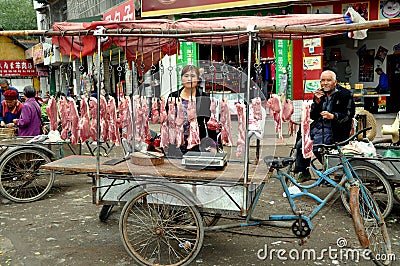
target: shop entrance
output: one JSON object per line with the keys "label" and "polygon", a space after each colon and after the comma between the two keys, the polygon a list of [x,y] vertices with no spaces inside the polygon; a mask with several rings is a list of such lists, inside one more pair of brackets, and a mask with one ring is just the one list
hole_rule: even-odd
{"label": "shop entrance", "polygon": [[390,93],[390,97],[388,101],[387,102],[387,111],[392,113],[394,112],[398,112],[400,109],[400,101],[398,100],[400,97],[400,86],[399,88],[400,80],[400,54],[393,54],[387,56],[387,73],[389,81]]}

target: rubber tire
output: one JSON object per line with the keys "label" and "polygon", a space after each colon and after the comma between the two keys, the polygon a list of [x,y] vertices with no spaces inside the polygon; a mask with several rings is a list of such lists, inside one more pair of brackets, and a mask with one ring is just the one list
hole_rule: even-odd
{"label": "rubber tire", "polygon": [[221,217],[221,214],[201,214],[203,223],[204,226],[207,227],[213,226],[217,224]]}
{"label": "rubber tire", "polygon": [[[54,183],[55,177],[54,171],[49,171],[38,169],[42,165],[51,162],[51,159],[43,152],[33,149],[28,148],[26,149],[20,149],[12,153],[11,153],[1,160],[0,167],[0,193],[5,197],[13,202],[22,203],[32,202],[43,198],[49,191]],[[15,188],[10,189],[7,185],[9,183],[14,183],[19,184],[16,182],[24,182],[20,185],[18,185],[18,195],[14,193],[11,193],[11,190],[15,191]],[[40,175],[48,176],[48,179],[46,176],[45,184],[39,184],[40,181],[36,176]],[[14,179],[10,182],[10,178]],[[35,189],[31,189],[33,185]],[[19,160],[18,157],[22,157]]]}
{"label": "rubber tire", "polygon": [[[390,239],[387,231],[386,224],[377,204],[371,194],[366,187],[361,184],[357,190],[351,190],[356,195],[351,195],[352,203],[351,202],[353,216],[352,216],[356,232],[362,246],[366,244],[371,252],[370,257],[376,265],[382,266],[386,266],[390,265],[392,261],[390,256],[393,256]],[[377,258],[376,253],[381,259],[384,254],[387,258],[385,262],[383,262]],[[378,218],[378,220],[371,214],[375,212]],[[368,239],[367,243],[363,243],[362,241]],[[365,203],[369,201],[369,205]],[[383,249],[385,253],[381,253]],[[355,205],[359,208],[354,208]],[[362,208],[368,209],[366,211]]]}
{"label": "rubber tire", "polygon": [[[386,218],[390,213],[393,207],[394,202],[393,191],[391,186],[388,180],[380,173],[378,169],[370,164],[363,163],[363,164],[352,166],[355,171],[359,171],[363,170],[368,169],[369,172],[376,176],[376,177],[379,181],[379,186],[383,186],[387,196],[385,198],[387,201],[386,205],[384,209],[382,208],[379,210],[381,211],[384,218]],[[350,213],[351,213],[350,209],[349,200],[349,191],[342,191],[341,194],[341,199],[344,206],[346,210]],[[375,189],[370,186],[366,185],[369,191],[374,191],[377,189]],[[360,179],[364,182],[365,179]],[[345,187],[346,185],[348,183],[345,183]]]}
{"label": "rubber tire", "polygon": [[[122,242],[125,248],[138,264],[143,265],[189,265],[199,253],[203,243],[204,237],[204,227],[200,213],[194,205],[182,194],[168,187],[148,187],[130,200],[125,204],[120,216],[119,227]],[[187,237],[185,242],[179,242],[179,233],[194,234],[195,239],[191,243]],[[151,244],[156,243],[154,247],[147,249],[142,246],[147,243]],[[140,252],[151,251],[150,256],[156,256],[148,258]],[[188,217],[192,218],[189,223],[180,223],[182,220]],[[167,251],[174,252],[174,256],[160,254]],[[143,243],[140,238],[141,235],[147,240]],[[183,258],[175,258],[178,254],[183,256]],[[164,204],[165,201],[176,204]],[[135,248],[135,244],[139,246],[139,249]],[[171,258],[178,259],[172,262]],[[191,228],[195,229],[190,233]],[[157,204],[153,202],[161,201]],[[184,230],[180,229],[185,226]],[[136,240],[137,243],[132,243]]]}
{"label": "rubber tire", "polygon": [[101,222],[106,222],[110,215],[114,206],[115,205],[103,205],[99,214],[99,218]]}

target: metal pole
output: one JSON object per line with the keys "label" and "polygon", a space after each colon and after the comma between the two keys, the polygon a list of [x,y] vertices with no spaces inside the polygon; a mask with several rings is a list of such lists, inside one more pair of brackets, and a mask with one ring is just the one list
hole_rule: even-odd
{"label": "metal pole", "polygon": [[249,136],[248,132],[249,112],[250,91],[251,81],[250,77],[251,73],[251,65],[252,43],[252,39],[255,26],[250,24],[247,28],[248,30],[248,56],[247,61],[248,59],[247,80],[247,95],[245,98],[245,103],[246,107],[245,110],[246,114],[245,121],[245,145],[244,168],[244,180],[243,187],[244,191],[243,196],[243,211],[242,215],[246,216],[247,212],[247,191],[248,185],[249,157]]}
{"label": "metal pole", "polygon": [[[101,38],[103,37],[96,35],[98,34],[93,34],[98,37],[97,38],[97,48],[98,52],[97,57],[97,66],[96,66],[98,70],[97,77],[97,138],[96,167],[96,185],[98,189],[101,186],[100,179],[100,138],[101,134],[100,119],[100,98],[101,76],[101,71],[100,67],[101,61]],[[100,193],[100,189],[99,189],[97,191],[96,189],[96,199],[95,203],[99,205]],[[102,32],[102,28],[97,31]]]}

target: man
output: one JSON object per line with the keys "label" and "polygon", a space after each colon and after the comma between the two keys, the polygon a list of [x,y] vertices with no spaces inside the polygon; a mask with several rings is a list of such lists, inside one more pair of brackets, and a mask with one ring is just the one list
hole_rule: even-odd
{"label": "man", "polygon": [[[9,90],[13,90],[17,92],[18,97],[18,101],[21,101],[21,99],[19,95],[19,93],[17,89],[9,85],[9,82],[5,79],[0,79],[0,88],[1,86],[0,95],[0,103],[4,101],[2,100],[6,100],[5,99],[4,95],[5,91]],[[0,106],[0,121],[3,121],[3,119],[2,115],[3,111],[1,105]],[[3,124],[0,125],[1,126],[3,126]]]}
{"label": "man", "polygon": [[11,89],[9,90],[13,90],[17,92],[18,94],[18,100],[21,101],[21,98],[20,98],[18,90],[14,87],[10,86],[8,81],[5,79],[0,79],[0,88],[1,86],[0,95],[0,101],[1,103],[4,99],[4,93],[5,91]]}
{"label": "man", "polygon": [[[355,114],[355,105],[352,93],[348,90],[342,87],[337,84],[336,75],[333,71],[328,70],[321,73],[320,81],[321,89],[316,90],[311,107],[310,117],[313,121],[311,124],[311,138],[314,144],[330,144],[347,139],[350,135],[352,124],[352,119]],[[301,147],[301,137],[296,146],[297,150],[295,173],[299,173],[297,177],[297,182],[303,182],[311,179],[308,169],[311,160],[303,158]],[[318,153],[316,148],[313,149],[314,155],[321,161],[322,159],[322,155]]]}
{"label": "man", "polygon": [[379,67],[375,69],[375,72],[380,76],[379,78],[379,82],[377,88],[376,86],[376,91],[381,94],[385,94],[388,93],[389,89],[388,80],[387,74],[383,72],[382,68]]}

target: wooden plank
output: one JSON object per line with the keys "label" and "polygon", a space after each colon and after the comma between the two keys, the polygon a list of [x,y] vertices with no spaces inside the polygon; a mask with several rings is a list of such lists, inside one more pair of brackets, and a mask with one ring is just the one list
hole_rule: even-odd
{"label": "wooden plank", "polygon": [[[157,176],[169,178],[181,178],[207,180],[226,180],[239,182],[243,180],[244,170],[244,165],[240,163],[230,163],[222,170],[199,170],[187,169],[181,165],[181,160],[177,159],[170,159],[166,158],[164,164],[155,166],[149,166],[135,165],[129,162],[129,160],[115,165],[104,165],[103,163],[113,158],[107,157],[100,157],[100,174],[113,174],[126,176],[127,175]],[[42,169],[61,171],[85,173],[96,173],[96,157],[92,156],[77,155],[73,155],[49,163],[41,166]],[[249,179],[260,182],[263,180],[268,172],[268,169],[264,163],[260,163],[259,165],[249,165]]]}

